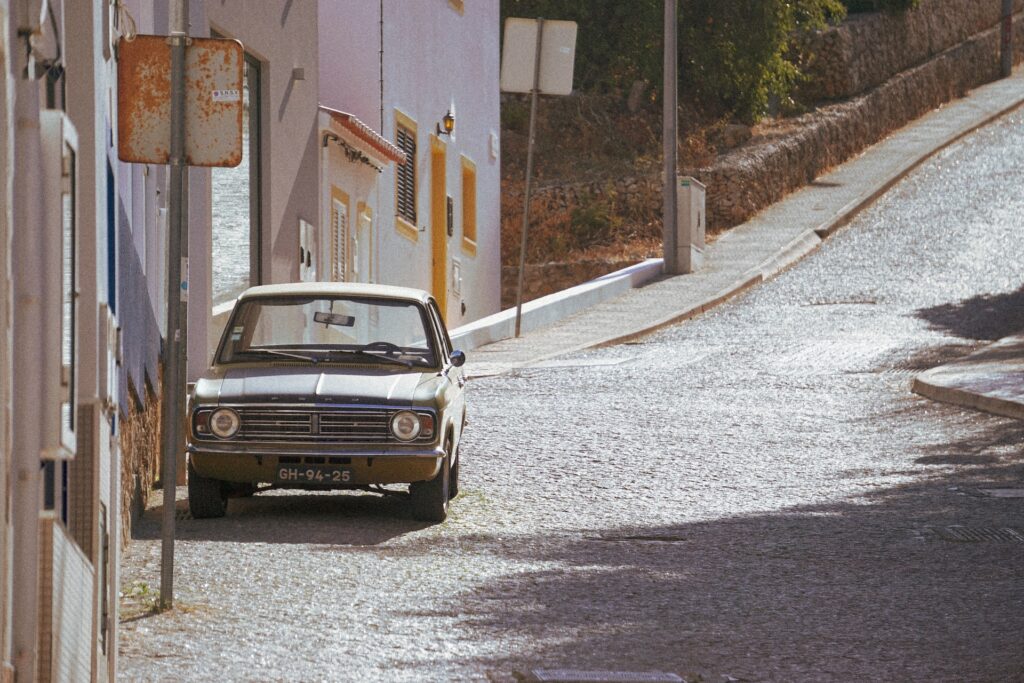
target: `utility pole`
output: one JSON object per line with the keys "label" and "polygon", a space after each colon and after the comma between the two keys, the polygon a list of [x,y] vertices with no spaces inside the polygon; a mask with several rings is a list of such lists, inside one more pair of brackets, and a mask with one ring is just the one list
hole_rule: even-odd
{"label": "utility pole", "polygon": [[678,212],[676,190],[676,182],[678,160],[677,142],[678,96],[677,0],[664,0],[664,55],[663,78],[663,157],[664,165],[663,176],[663,270],[666,275],[679,275],[679,265],[677,255],[677,232]]}
{"label": "utility pole", "polygon": [[187,222],[184,210],[184,187],[188,167],[185,162],[185,56],[188,39],[188,0],[173,0],[169,41],[171,46],[171,105],[169,219],[167,242],[167,317],[162,394],[161,475],[163,498],[161,543],[160,608],[165,610],[173,607],[173,579],[175,520],[176,469],[183,413],[185,351],[187,347],[181,322],[187,318],[187,291],[181,277],[187,271]]}
{"label": "utility pole", "polygon": [[40,188],[44,186],[42,149],[40,131],[39,88],[35,60],[29,47],[31,38],[38,30],[38,4],[34,2],[10,3],[10,74],[15,100],[13,115],[14,133],[11,155],[14,161],[11,184],[12,216],[11,254],[21,256],[12,259],[12,308],[13,348],[23,351],[12,369],[12,385],[18,388],[16,399],[12,401],[12,452],[11,513],[13,556],[12,579],[12,645],[16,682],[29,683],[36,680],[38,659],[41,457],[47,441],[39,416],[40,408],[55,397],[47,395],[47,363],[39,341],[47,338],[47,309],[60,301],[59,292],[47,291],[48,279],[39,267],[39,255],[46,253],[47,240],[43,199]]}
{"label": "utility pole", "polygon": [[1005,78],[1012,74],[1013,62],[1013,42],[1012,38],[1013,32],[1013,0],[1002,0],[1001,44],[1001,76]]}

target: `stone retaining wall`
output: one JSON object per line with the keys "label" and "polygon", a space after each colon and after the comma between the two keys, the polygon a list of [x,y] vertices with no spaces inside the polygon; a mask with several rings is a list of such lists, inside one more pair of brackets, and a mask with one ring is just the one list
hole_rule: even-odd
{"label": "stone retaining wall", "polygon": [[[916,10],[895,14],[876,13],[851,16],[840,25],[816,33],[809,41],[808,48],[813,57],[806,70],[811,81],[800,91],[805,101],[849,98],[881,84],[896,74],[921,64],[944,51],[996,26],[1001,18],[1001,3],[994,0],[924,0]],[[1024,0],[1014,0],[1015,11],[1024,10]]]}
{"label": "stone retaining wall", "polygon": [[[828,88],[862,89],[881,77],[884,82],[847,101],[829,105],[787,122],[787,132],[757,136],[746,144],[722,154],[710,166],[680,170],[681,174],[694,176],[707,186],[706,205],[708,231],[713,233],[741,224],[763,209],[911,121],[978,86],[998,79],[1000,34],[998,26],[964,36],[971,27],[992,26],[998,20],[999,2],[975,0],[925,0],[919,9],[905,16],[881,14],[855,18],[834,31],[835,55],[847,55],[853,63],[846,72],[827,76],[836,83]],[[618,201],[632,207],[632,214],[661,219],[661,178],[657,177],[631,177],[537,189],[537,204],[567,208],[585,205],[609,190],[616,193]],[[596,261],[574,269],[572,264],[531,265],[525,301],[582,282],[628,264],[601,269]],[[1014,21],[1015,64],[1024,56],[1024,17],[1018,12]],[[955,44],[910,69],[901,69],[903,65],[952,40]],[[515,286],[515,267],[510,275],[503,274],[503,291]],[[958,14],[964,16],[964,22],[954,21]],[[897,74],[885,79],[884,73]]]}
{"label": "stone retaining wall", "polygon": [[[713,232],[736,226],[789,192],[808,183],[824,171],[840,163],[928,111],[998,77],[999,63],[999,29],[991,28],[974,35],[913,68],[902,71],[879,86],[848,101],[822,107],[811,113],[788,121],[787,133],[755,136],[750,142],[720,155],[709,167],[681,169],[682,174],[695,176],[707,186],[708,229]],[[566,209],[587,204],[606,192],[615,192],[617,201],[633,208],[634,215],[661,218],[661,177],[623,178],[537,188],[531,206],[539,210],[545,205]],[[943,23],[935,16],[943,16],[961,4],[994,6],[998,3],[975,0],[932,0],[923,4],[917,22]],[[1024,20],[1019,13],[1014,22],[1015,62],[1024,55]],[[899,15],[875,14],[867,18],[870,23],[904,23]],[[983,23],[992,17],[979,11],[971,23]],[[921,11],[930,7],[943,9],[934,16]],[[940,32],[953,36],[955,32],[948,28]]]}
{"label": "stone retaining wall", "polygon": [[[999,32],[997,28],[977,34],[920,65],[900,73],[868,92],[845,102],[829,106],[795,119],[793,132],[775,137],[763,137],[721,156],[709,167],[683,171],[700,179],[707,187],[708,230],[720,230],[742,223],[764,208],[811,181],[823,172],[841,163],[895,130],[946,102],[963,95],[970,89],[999,78]],[[1014,25],[1016,61],[1024,54],[1024,22],[1019,15]]]}

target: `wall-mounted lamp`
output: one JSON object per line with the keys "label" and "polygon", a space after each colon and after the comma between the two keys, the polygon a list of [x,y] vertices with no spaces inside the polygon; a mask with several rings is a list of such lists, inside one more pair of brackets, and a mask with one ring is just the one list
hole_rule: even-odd
{"label": "wall-mounted lamp", "polygon": [[436,124],[436,135],[440,136],[443,135],[448,135],[450,136],[453,131],[455,123],[455,118],[449,109],[444,116],[441,123]]}

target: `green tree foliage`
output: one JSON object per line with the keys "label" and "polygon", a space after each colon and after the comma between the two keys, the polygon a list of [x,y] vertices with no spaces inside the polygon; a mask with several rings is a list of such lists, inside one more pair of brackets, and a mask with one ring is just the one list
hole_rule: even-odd
{"label": "green tree foliage", "polygon": [[681,58],[680,87],[695,97],[698,108],[712,115],[731,115],[748,123],[755,121],[765,113],[771,96],[787,101],[800,76],[802,58],[800,38],[810,31],[824,28],[830,20],[837,20],[846,15],[843,6],[836,0],[685,0],[681,4],[679,33]]}
{"label": "green tree foliage", "polygon": [[[800,76],[800,36],[846,16],[841,0],[679,0],[680,97],[709,117],[731,117],[752,122],[763,116],[772,96],[785,101]],[[656,88],[661,84],[663,20],[663,0],[501,0],[502,19],[509,16],[575,20],[578,24],[576,87],[589,92],[624,92],[635,80],[646,80]]]}

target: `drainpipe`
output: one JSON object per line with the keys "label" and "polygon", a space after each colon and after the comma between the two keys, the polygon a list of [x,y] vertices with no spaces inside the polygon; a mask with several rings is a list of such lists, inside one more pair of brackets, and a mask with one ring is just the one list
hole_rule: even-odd
{"label": "drainpipe", "polygon": [[[330,233],[333,228],[331,224],[331,213],[333,206],[333,199],[330,192],[330,180],[329,175],[330,163],[329,158],[330,154],[329,143],[333,142],[337,143],[341,140],[336,134],[329,132],[324,132],[321,139],[320,197],[321,203],[321,224],[318,231],[322,245],[331,245]],[[326,280],[333,271],[332,267],[334,256],[328,247],[321,246],[321,268],[325,267],[319,279]]]}
{"label": "drainpipe", "polygon": [[382,136],[384,135],[384,120],[385,116],[384,105],[384,0],[380,0],[379,19],[379,72],[380,104],[380,127],[379,131]]}
{"label": "drainpipe", "polygon": [[36,680],[39,612],[39,550],[41,456],[45,442],[38,408],[54,398],[46,395],[45,359],[38,342],[46,337],[46,306],[59,306],[60,299],[42,297],[46,292],[44,274],[38,265],[45,246],[43,197],[39,190],[43,183],[39,104],[40,90],[35,75],[35,64],[29,53],[30,36],[38,30],[38,4],[34,2],[11,3],[11,64],[15,99],[13,159],[17,172],[12,174],[12,237],[11,242],[13,347],[21,356],[12,368],[12,385],[19,387],[16,400],[12,400],[12,484],[11,488],[13,553],[12,584],[13,652],[16,683],[28,683]]}

